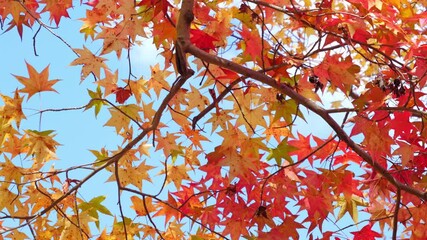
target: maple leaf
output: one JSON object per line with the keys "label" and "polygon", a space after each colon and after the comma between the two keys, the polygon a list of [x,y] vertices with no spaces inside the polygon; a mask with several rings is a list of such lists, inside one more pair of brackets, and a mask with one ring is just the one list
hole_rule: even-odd
{"label": "maple leaf", "polygon": [[157,96],[159,96],[161,90],[163,89],[169,91],[170,87],[169,84],[166,79],[172,72],[166,70],[162,70],[161,71],[159,63],[154,66],[150,66],[151,70],[151,77],[149,81],[148,82],[148,89],[153,89]]}
{"label": "maple leaf", "polygon": [[[154,168],[153,166],[147,165],[145,160],[135,167],[130,163],[126,163],[122,166],[118,168],[118,174],[120,182],[120,184],[124,187],[129,185],[129,184],[133,185],[139,189],[141,190],[143,185],[143,181],[145,180],[146,181],[151,182],[150,174],[147,172]],[[115,181],[117,180],[116,175],[117,174],[113,174],[106,180],[109,181]]]}
{"label": "maple leaf", "polygon": [[[28,147],[25,145],[25,136],[24,136],[20,138],[15,134],[10,134],[10,136],[7,136],[6,140],[2,145],[2,147],[0,147],[0,151],[6,152],[10,154],[12,159],[22,153],[26,153],[28,151]],[[0,143],[2,142],[0,138]]]}
{"label": "maple leaf", "polygon": [[78,205],[78,208],[82,209],[82,211],[86,211],[88,215],[94,218],[95,219],[95,223],[98,229],[99,229],[99,217],[98,212],[103,213],[103,214],[112,216],[112,213],[105,206],[101,204],[106,198],[105,196],[99,196],[92,199],[88,202],[83,202]]}
{"label": "maple leaf", "polygon": [[7,186],[8,185],[13,181],[17,184],[20,184],[24,173],[25,173],[23,168],[15,166],[9,158],[5,155],[4,156],[5,161],[4,162],[0,162],[0,172],[1,176],[4,176],[4,180]]}
{"label": "maple leaf", "polygon": [[307,137],[304,136],[298,132],[298,140],[292,140],[288,141],[288,144],[296,148],[296,150],[291,152],[292,153],[296,153],[298,160],[301,160],[312,152],[312,148],[310,144],[311,138],[311,134],[307,135]]}
{"label": "maple leaf", "polygon": [[80,33],[83,33],[86,41],[89,36],[92,40],[93,40],[97,31],[95,30],[96,26],[97,25],[90,25],[86,22],[85,21],[83,25],[80,29]]}
{"label": "maple leaf", "polygon": [[98,84],[98,86],[104,87],[104,97],[106,97],[114,92],[117,88],[118,74],[118,70],[115,71],[114,74],[108,70],[105,71],[105,76],[103,79],[96,81],[96,84]]}
{"label": "maple leaf", "polygon": [[103,41],[103,45],[101,55],[107,54],[112,52],[116,52],[117,59],[121,57],[121,53],[123,48],[128,48],[129,41],[128,37],[124,34],[122,34],[122,32],[123,28],[121,26],[117,25],[113,27],[101,26],[102,31],[96,36],[95,40],[102,39]]}
{"label": "maple leaf", "polygon": [[[320,236],[326,239],[349,235],[348,223],[335,232],[323,230],[332,214],[342,223],[346,214],[357,222],[364,212],[362,221],[376,219],[379,227],[373,228],[374,222],[353,233],[355,239],[374,239],[387,234],[394,221],[398,223],[397,235],[427,240],[425,193],[427,158],[425,116],[425,85],[427,81],[427,46],[425,40],[427,13],[422,10],[427,1],[391,0],[346,0],[348,4],[337,1],[266,1],[280,8],[255,3],[226,1],[197,1],[190,7],[187,1],[153,0],[89,0],[76,5],[70,0],[0,0],[0,25],[17,29],[16,35],[22,38],[24,26],[32,27],[39,18],[67,28],[65,18],[81,15],[80,40],[88,44],[74,51],[78,56],[70,65],[81,65],[81,81],[93,74],[97,89],[88,90],[90,100],[85,109],[93,107],[97,118],[106,97],[113,93],[118,105],[109,108],[111,115],[104,126],[112,126],[123,148],[91,150],[96,159],[91,164],[71,162],[58,168],[46,161],[54,160],[58,145],[53,131],[17,130],[27,124],[22,103],[26,92],[28,101],[36,92],[53,91],[53,86],[27,87],[33,83],[50,81],[32,68],[22,90],[0,95],[0,153],[4,159],[0,164],[0,213],[0,232],[7,231],[0,238],[27,239],[56,239],[93,238],[91,231],[100,239],[208,239],[219,238],[242,239],[313,239]],[[94,198],[77,194],[77,187],[91,187],[89,179],[103,174],[101,170],[108,171],[110,184],[103,191],[114,185],[119,191],[120,208],[132,207],[141,221],[122,216],[113,216],[108,228],[99,231],[100,222],[113,214],[103,195]],[[197,73],[176,91],[171,91],[172,84],[187,80],[170,74],[175,65],[176,40],[183,40],[202,50],[184,49]],[[147,51],[135,58],[134,51],[142,41],[155,44],[161,56],[161,61],[152,65],[150,78],[143,78],[138,58],[150,58]],[[305,119],[302,112],[315,113],[332,126],[334,134],[321,138],[310,132],[301,134],[300,121],[306,121],[311,128],[324,126],[311,118]],[[120,56],[123,50],[128,50],[128,78],[123,85],[118,85],[120,62],[115,70],[109,70],[106,61]],[[394,218],[396,191],[400,191],[402,208]],[[336,113],[349,116],[342,124],[331,119]],[[195,15],[189,26],[180,27],[191,11]],[[150,196],[144,179],[160,191]],[[21,233],[20,224],[28,224],[32,236]],[[77,107],[64,107],[51,114],[62,114]],[[83,181],[70,178],[89,170]],[[22,153],[31,160],[16,166]],[[37,215],[32,221],[14,222],[11,218],[24,219]],[[131,96],[135,97],[136,104],[123,105]],[[159,155],[163,155],[156,165],[147,165]],[[112,164],[105,165],[112,156],[121,157]],[[14,40],[2,45],[18,48]],[[167,106],[164,112],[156,112],[160,105]],[[50,41],[36,41],[38,46]],[[100,220],[100,213],[108,215]],[[63,39],[59,30],[56,37]],[[98,41],[87,42],[88,37]],[[198,223],[203,227],[192,229]],[[162,176],[153,177],[158,171]],[[108,139],[107,145],[115,144]]]}
{"label": "maple leaf", "polygon": [[[90,233],[89,223],[94,221],[94,219],[85,212],[83,212],[76,215],[69,215],[65,218],[62,219],[63,228],[60,237],[60,239],[72,239],[76,236],[77,236],[82,232],[84,232],[89,235]],[[73,224],[71,224],[78,221],[79,223],[78,227],[77,225]]]}
{"label": "maple leaf", "polygon": [[[124,32],[120,33],[128,36],[132,42],[137,42],[137,39],[141,37],[146,37],[145,29],[147,28],[147,23],[144,19],[131,17],[128,21],[124,21],[119,24],[123,27],[123,31]],[[132,4],[132,8],[134,8],[132,2],[126,1],[124,2],[131,4]]]}
{"label": "maple leaf", "polygon": [[12,239],[28,239],[29,237],[24,233],[16,229],[15,229],[11,231],[6,235],[4,237]]}
{"label": "maple leaf", "polygon": [[[138,216],[145,216],[150,213],[156,210],[156,208],[153,204],[152,202],[152,198],[148,197],[144,200],[138,197],[132,195],[131,200],[133,204],[131,207],[131,208],[135,210],[135,211]],[[148,213],[147,211],[148,209]]]}
{"label": "maple leaf", "polygon": [[[311,219],[311,224],[309,228],[309,231],[313,230],[314,228],[319,226],[321,231],[322,224],[331,210],[332,210],[332,202],[333,200],[331,194],[327,194],[327,190],[320,192],[320,194],[318,190],[310,190],[310,192],[305,193],[303,199],[299,201],[301,204],[307,211],[309,219]],[[320,179],[312,179],[317,181]]]}
{"label": "maple leaf", "polygon": [[208,52],[211,50],[215,51],[216,46],[215,46],[214,42],[218,40],[216,38],[209,35],[203,31],[198,29],[191,29],[190,32],[190,40],[194,45],[203,50],[207,52]]}
{"label": "maple leaf", "polygon": [[[176,189],[180,189],[182,184],[184,180],[190,180],[189,176],[187,173],[190,169],[188,166],[187,168],[185,164],[174,166],[176,165],[168,165],[167,168],[167,177],[166,181],[168,184],[171,180],[173,182],[176,188]],[[165,170],[161,170],[163,171],[159,172],[159,175],[165,174],[166,173]]]}
{"label": "maple leaf", "polygon": [[36,93],[46,91],[51,91],[58,92],[51,87],[60,80],[56,79],[50,80],[48,80],[49,70],[49,65],[39,73],[35,70],[35,68],[28,63],[26,61],[27,69],[29,74],[29,78],[13,75],[20,83],[24,85],[24,88],[19,90],[21,92],[27,93],[28,95],[27,101],[28,100]]}
{"label": "maple leaf", "polygon": [[164,234],[166,239],[184,239],[185,237],[185,235],[182,229],[185,223],[171,222],[168,227],[165,233]]}
{"label": "maple leaf", "polygon": [[60,144],[53,139],[57,134],[51,134],[55,131],[51,130],[42,131],[30,130],[25,130],[26,135],[29,137],[25,139],[25,143],[29,148],[27,156],[31,155],[35,156],[33,158],[34,162],[33,167],[37,168],[41,167],[44,162],[51,160],[57,159],[56,154],[56,148]]}
{"label": "maple leaf", "polygon": [[176,220],[180,220],[181,218],[181,214],[180,212],[175,210],[175,209],[179,208],[179,207],[176,201],[170,192],[169,194],[168,192],[168,198],[166,202],[160,202],[158,205],[158,211],[152,216],[163,216],[167,219],[166,220],[165,222],[169,222],[169,221],[173,216]]}
{"label": "maple leaf", "polygon": [[297,229],[304,229],[305,227],[297,221],[296,222],[296,217],[291,215],[287,215],[285,218],[284,222],[278,226],[272,227],[270,231],[266,233],[260,233],[258,239],[263,240],[280,240],[285,238],[288,239],[300,239]]}
{"label": "maple leaf", "polygon": [[249,235],[247,228],[246,229],[247,224],[244,219],[239,219],[235,218],[237,219],[230,219],[224,223],[223,224],[225,227],[223,234],[226,235],[230,234],[231,239],[240,239],[238,238],[242,235]]}
{"label": "maple leaf", "polygon": [[202,149],[202,146],[201,141],[210,141],[210,140],[202,135],[201,135],[199,130],[193,130],[187,125],[185,125],[182,130],[185,135],[192,143],[193,144],[199,148]]}
{"label": "maple leaf", "polygon": [[74,51],[78,53],[79,57],[71,62],[70,65],[72,66],[79,65],[83,65],[81,73],[81,81],[82,81],[91,73],[93,73],[97,79],[100,79],[100,71],[102,67],[107,73],[108,68],[106,64],[105,63],[106,59],[95,55],[87,48],[83,45],[83,49],[73,49]]}
{"label": "maple leaf", "polygon": [[200,166],[200,162],[198,158],[198,155],[203,152],[195,150],[190,146],[185,149],[185,156],[184,154],[185,163],[194,171],[196,166]]}
{"label": "maple leaf", "polygon": [[113,89],[113,93],[116,94],[116,102],[120,103],[118,104],[122,104],[132,95],[132,91],[128,89],[126,89],[122,87],[117,87],[114,91]]}
{"label": "maple leaf", "polygon": [[5,105],[1,107],[0,108],[0,113],[6,121],[13,120],[15,120],[16,124],[16,125],[19,129],[21,120],[26,118],[22,110],[22,103],[23,99],[19,95],[18,90],[15,90],[14,97],[15,98],[11,98],[7,96],[0,94],[1,97]]}
{"label": "maple leaf", "polygon": [[146,6],[151,8],[152,7],[154,8],[153,13],[154,11],[153,15],[154,17],[161,13],[165,16],[167,15],[168,9],[170,7],[172,7],[168,0],[162,0],[158,1],[154,0],[143,0],[137,5],[140,6]]}
{"label": "maple leaf", "polygon": [[279,144],[277,147],[278,148],[270,149],[269,155],[267,156],[267,160],[269,160],[273,158],[276,160],[277,165],[281,166],[282,164],[282,159],[284,159],[288,161],[290,163],[294,162],[293,161],[290,156],[289,153],[293,151],[297,150],[297,148],[293,146],[288,144],[288,139],[286,136]]}
{"label": "maple leaf", "polygon": [[401,161],[403,166],[407,166],[412,159],[413,161],[414,155],[414,154],[419,148],[411,144],[407,144],[403,142],[398,142],[399,147],[395,150],[393,151],[393,155],[400,155],[401,157]]}
{"label": "maple leaf", "polygon": [[288,123],[292,122],[295,114],[299,117],[301,117],[304,121],[304,117],[298,107],[298,104],[293,99],[289,99],[281,102],[274,102],[271,107],[271,110],[276,112],[274,114],[273,122],[280,120],[282,118]]}
{"label": "maple leaf", "polygon": [[22,41],[23,33],[23,26],[31,27],[31,24],[26,16],[27,15],[19,15],[18,19],[13,19],[8,23],[9,27],[5,30],[5,32],[9,31],[15,27],[16,27],[19,35]]}
{"label": "maple leaf", "polygon": [[141,143],[138,149],[139,152],[141,156],[144,155],[146,156],[150,156],[150,152],[149,150],[152,146],[151,144],[147,144],[146,142],[142,143]]}
{"label": "maple leaf", "polygon": [[156,138],[157,143],[159,143],[156,146],[156,151],[162,149],[163,149],[165,156],[169,156],[169,155],[177,152],[181,152],[182,146],[176,141],[178,138],[179,137],[171,133],[168,134],[165,135],[167,136],[162,136],[158,138]]}
{"label": "maple leaf", "polygon": [[[95,107],[95,117],[97,117],[97,116],[100,111],[102,106],[107,104],[103,102],[105,101],[99,100],[93,100],[85,107],[85,111],[86,110],[90,108]],[[102,93],[100,87],[101,86],[98,86],[95,92],[88,89],[88,93],[91,98],[94,99],[101,99],[102,97]]]}
{"label": "maple leaf", "polygon": [[380,238],[383,236],[377,232],[373,231],[372,230],[372,223],[371,223],[365,226],[359,231],[351,232],[354,236],[354,239],[358,239],[375,240],[376,238]]}
{"label": "maple leaf", "polygon": [[141,103],[142,95],[144,93],[148,93],[149,89],[148,90],[147,83],[148,81],[141,78],[140,79],[136,81],[132,80],[129,81],[129,86],[133,93],[136,100],[138,104]]}
{"label": "maple leaf", "polygon": [[215,151],[221,151],[220,153],[216,153],[215,155],[219,154],[218,162],[215,164],[218,166],[229,166],[229,172],[228,170],[230,181],[236,177],[240,177],[245,179],[249,179],[251,172],[256,170],[259,159],[254,157],[246,156],[245,157],[239,154],[235,146],[231,146],[226,148],[216,148]]}
{"label": "maple leaf", "polygon": [[196,108],[200,111],[204,111],[202,110],[209,104],[209,100],[208,99],[205,95],[201,94],[199,90],[192,85],[190,85],[190,89],[189,91],[185,93],[185,100],[187,101],[186,105],[188,105],[188,109],[191,109]]}
{"label": "maple leaf", "polygon": [[245,54],[249,55],[250,59],[254,60],[258,60],[263,57],[261,56],[262,50],[262,46],[261,41],[265,41],[264,40],[260,40],[260,38],[257,30],[250,29],[244,26],[240,32],[239,32],[243,40],[239,44],[240,49],[242,49],[244,53]]}
{"label": "maple leaf", "polygon": [[176,32],[175,28],[169,21],[165,20],[160,20],[159,23],[153,26],[153,42],[158,49],[165,40],[170,41],[172,41],[176,39]]}
{"label": "maple leaf", "polygon": [[140,121],[140,117],[138,111],[139,113],[140,109],[137,105],[133,104],[129,104],[131,105],[124,105],[116,107],[119,109],[114,108],[110,108],[109,110],[111,115],[111,118],[103,125],[106,126],[110,126],[115,127],[117,133],[120,133],[122,129],[126,129],[128,128],[131,121],[131,119],[135,121]]}
{"label": "maple leaf", "polygon": [[357,207],[359,206],[363,206],[367,207],[368,206],[366,202],[361,198],[357,196],[352,196],[350,200],[345,198],[346,197],[340,197],[337,202],[337,207],[341,207],[337,216],[337,221],[343,217],[345,213],[349,213],[355,223],[359,222],[358,217],[358,213],[359,211]]}
{"label": "maple leaf", "polygon": [[43,8],[42,12],[49,12],[50,14],[49,19],[50,21],[54,20],[57,26],[58,24],[59,26],[60,19],[63,17],[69,17],[67,9],[74,7],[72,5],[72,0],[41,0],[40,2],[47,5]]}
{"label": "maple leaf", "polygon": [[333,55],[328,54],[323,62],[314,68],[313,69],[314,74],[315,74],[323,84],[329,81],[335,86],[341,89],[344,93],[348,93],[353,85],[356,86],[359,84],[356,78],[355,74],[360,71],[360,67],[352,63],[352,59],[349,57],[342,59],[341,55],[337,54]]}

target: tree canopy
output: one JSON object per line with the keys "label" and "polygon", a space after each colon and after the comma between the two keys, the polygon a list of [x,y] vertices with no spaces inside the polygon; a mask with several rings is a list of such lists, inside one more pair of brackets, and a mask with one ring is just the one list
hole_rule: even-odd
{"label": "tree canopy", "polygon": [[[0,82],[14,85],[14,92],[1,92],[0,120],[0,239],[286,239],[313,238],[328,239],[427,238],[427,183],[427,115],[425,91],[427,80],[427,1],[365,0],[261,0],[226,1],[218,0],[80,0],[0,0],[0,21],[4,34],[16,34],[23,42],[9,43],[18,47],[30,39],[32,52],[27,53],[43,59],[45,53],[39,51],[41,31],[47,34],[50,40],[58,42],[74,56],[67,64],[81,72],[79,78],[49,74],[62,54],[46,61],[51,64],[38,67],[36,62],[22,59],[23,72],[10,72],[3,68]],[[111,138],[96,136],[99,148],[89,150],[91,158],[75,160],[75,156],[56,154],[66,146],[57,139],[61,132],[76,126],[66,124],[53,130],[42,116],[82,115],[89,112],[92,119],[108,116],[101,124],[115,135]],[[85,102],[81,105],[37,109],[36,113],[28,111],[50,91],[63,96],[68,91],[57,87],[63,81],[72,82],[80,91],[75,98]],[[154,44],[160,60],[149,67],[149,75],[136,74],[133,51],[148,41]],[[69,19],[80,22],[80,30],[66,33],[81,42],[76,46],[64,37]],[[79,193],[93,189],[103,194],[88,198]],[[76,133],[82,140],[94,133],[81,131]],[[26,122],[36,119],[40,127],[27,127]],[[118,68],[117,62],[126,62],[126,68]],[[327,131],[325,136],[318,135],[318,128]],[[157,56],[142,55],[137,58],[153,58]],[[103,181],[93,181],[100,176],[106,177]],[[116,204],[105,204],[110,197]],[[74,125],[85,124],[83,118]]]}

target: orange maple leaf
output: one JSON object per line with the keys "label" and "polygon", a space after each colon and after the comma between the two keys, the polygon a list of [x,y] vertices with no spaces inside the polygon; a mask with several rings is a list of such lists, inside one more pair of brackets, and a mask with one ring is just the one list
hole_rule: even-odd
{"label": "orange maple leaf", "polygon": [[69,18],[68,11],[67,12],[68,9],[73,7],[72,0],[44,0],[40,2],[46,4],[42,11],[43,12],[49,12],[50,14],[49,19],[50,21],[54,20],[57,26],[58,25],[59,25],[60,20],[63,16]]}
{"label": "orange maple leaf", "polygon": [[79,65],[83,65],[81,72],[81,81],[82,81],[92,72],[99,80],[100,76],[100,71],[102,67],[106,72],[106,76],[108,71],[108,69],[107,65],[105,63],[106,59],[95,55],[87,48],[83,45],[83,49],[72,49],[79,54],[79,57],[71,62],[71,66]]}
{"label": "orange maple leaf", "polygon": [[[152,198],[146,198],[145,200],[140,198],[136,196],[132,196],[131,199],[133,205],[130,207],[135,210],[136,214],[139,216],[145,216],[149,213],[150,213],[156,210],[152,202]],[[148,213],[147,212],[146,210],[148,210]]]}
{"label": "orange maple leaf", "polygon": [[17,127],[19,128],[21,120],[26,118],[22,110],[22,104],[23,96],[22,99],[19,95],[18,90],[15,90],[14,98],[13,98],[0,94],[0,96],[3,101],[5,105],[2,107],[0,107],[0,111],[5,119],[6,120],[15,120]]}
{"label": "orange maple leaf", "polygon": [[56,79],[50,80],[48,80],[49,70],[49,65],[39,73],[35,70],[35,68],[28,63],[26,62],[27,67],[29,75],[29,78],[13,75],[20,83],[24,85],[24,88],[19,90],[19,91],[24,93],[28,93],[28,97],[27,101],[36,93],[44,91],[52,91],[57,92],[56,90],[51,87],[60,80]]}
{"label": "orange maple leaf", "polygon": [[[173,182],[176,188],[176,189],[180,189],[181,187],[182,182],[185,180],[190,180],[189,176],[187,173],[190,169],[188,166],[187,168],[185,164],[180,164],[182,165],[173,166],[175,165],[168,165],[167,168],[167,183],[172,182]],[[158,174],[161,175],[166,173],[165,170],[163,170]]]}

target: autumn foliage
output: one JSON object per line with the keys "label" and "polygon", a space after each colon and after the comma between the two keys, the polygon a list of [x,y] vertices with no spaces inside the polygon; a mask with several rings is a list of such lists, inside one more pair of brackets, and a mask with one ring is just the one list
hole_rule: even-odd
{"label": "autumn foliage", "polygon": [[[20,39],[33,38],[33,52],[43,59],[43,53],[37,53],[38,28],[48,32],[52,40],[59,41],[76,55],[69,62],[70,67],[81,70],[80,79],[68,79],[64,76],[50,76],[49,71],[55,67],[55,59],[50,59],[51,64],[40,69],[22,58],[23,72],[8,72],[4,77],[16,87],[15,92],[1,92],[0,122],[0,239],[345,239],[367,239],[392,238],[427,239],[427,109],[425,96],[427,79],[427,1],[363,0],[278,0],[274,1],[168,0],[80,0],[0,0],[0,22],[6,34],[18,34]],[[99,138],[99,149],[90,149],[93,158],[77,162],[73,157],[56,154],[59,149],[68,147],[55,139],[62,129],[52,129],[43,122],[42,114],[81,114],[92,110],[94,118],[107,114],[104,126],[116,135],[111,139]],[[78,97],[86,102],[83,106],[37,109],[41,127],[25,129],[22,123],[34,117],[27,112],[29,101],[42,100],[46,91],[65,93],[56,88],[60,80],[91,84],[88,90],[83,86]],[[135,76],[130,55],[145,39],[151,39],[159,53],[161,61],[148,67],[149,75]],[[81,40],[82,46],[73,46],[55,32],[55,28],[67,28],[66,20],[70,17],[81,23],[80,31],[69,33]],[[79,193],[96,188],[103,193],[88,199]],[[110,62],[114,59],[128,62],[126,73]],[[105,176],[109,187],[101,188],[106,183],[92,181],[98,176]],[[327,136],[317,135],[314,129],[326,128]],[[117,204],[105,205],[107,198],[112,198]],[[108,142],[115,142],[115,148],[104,147]],[[80,132],[79,137],[84,138],[91,132]],[[78,10],[83,16],[71,14]]]}

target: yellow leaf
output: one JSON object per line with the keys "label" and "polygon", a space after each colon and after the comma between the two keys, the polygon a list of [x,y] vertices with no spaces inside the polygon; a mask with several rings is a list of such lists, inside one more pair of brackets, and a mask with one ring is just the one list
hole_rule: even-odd
{"label": "yellow leaf", "polygon": [[135,210],[136,214],[139,216],[146,216],[147,214],[146,208],[148,211],[148,213],[155,211],[155,208],[152,203],[152,198],[147,197],[146,199],[145,197],[145,202],[144,204],[144,200],[138,197],[132,195],[131,200],[133,204],[131,207],[131,208]]}
{"label": "yellow leaf", "polygon": [[110,94],[116,90],[117,88],[118,75],[118,71],[116,70],[114,73],[114,74],[108,70],[105,70],[105,77],[95,83],[98,84],[98,86],[104,87],[104,97],[108,96]]}
{"label": "yellow leaf", "polygon": [[[185,164],[183,164],[176,166],[172,165],[168,165],[167,170],[167,178],[166,182],[168,183],[172,181],[177,189],[180,189],[183,180],[190,180],[190,179],[187,173],[190,169],[191,168],[186,167]],[[165,174],[165,170],[162,170],[158,175]]]}
{"label": "yellow leaf", "polygon": [[[17,134],[7,134],[9,135],[6,139],[6,140],[3,144],[3,145],[0,144],[0,152],[6,152],[11,154],[11,159],[12,159],[22,153],[26,153],[28,149],[24,144],[25,140],[25,137],[23,137],[19,138]],[[1,133],[0,135],[0,142],[1,144]]]}
{"label": "yellow leaf", "polygon": [[[142,188],[142,184],[143,180],[145,180],[151,182],[151,179],[149,173],[147,172],[155,167],[148,165],[146,165],[145,160],[138,165],[138,167],[134,167],[131,163],[128,163],[123,166],[118,168],[118,175],[120,180],[120,184],[124,187],[128,186],[129,184],[133,185],[139,189],[141,190]],[[116,175],[114,172],[107,181],[116,181]]]}
{"label": "yellow leaf", "polygon": [[0,108],[0,115],[1,115],[7,120],[15,120],[17,127],[19,128],[21,120],[26,118],[22,110],[22,103],[23,99],[19,95],[18,90],[15,90],[14,98],[11,98],[7,96],[0,94],[5,105],[4,106]]}
{"label": "yellow leaf", "polygon": [[[129,40],[126,34],[121,34],[123,30],[122,26],[118,25],[114,27],[110,27],[103,25],[105,26],[100,26],[102,30],[96,37],[95,40],[102,39],[103,41],[103,45],[101,55],[107,54],[112,52],[116,52],[117,59],[121,57],[121,53],[123,48],[127,48],[129,43]],[[112,3],[111,1],[110,4]]]}
{"label": "yellow leaf", "polygon": [[163,89],[168,91],[170,88],[169,83],[166,81],[167,77],[172,73],[169,71],[165,70],[161,70],[159,64],[154,65],[156,66],[151,66],[151,77],[149,81],[148,82],[148,89],[153,89],[158,97],[159,95],[161,90]]}
{"label": "yellow leaf", "polygon": [[83,81],[91,72],[98,78],[96,79],[100,79],[100,70],[102,67],[105,71],[109,69],[108,68],[106,64],[103,62],[107,59],[100,57],[96,56],[88,49],[84,46],[83,45],[83,49],[72,49],[79,54],[78,58],[71,62],[71,66],[79,65],[83,65],[81,73],[81,81]]}
{"label": "yellow leaf", "polygon": [[60,237],[60,240],[71,240],[76,239],[77,236],[81,236],[83,233],[83,236],[87,235],[90,236],[90,233],[89,222],[93,222],[95,220],[90,216],[85,213],[87,212],[81,212],[78,216],[76,215],[68,216],[67,218],[63,218],[63,225],[64,227]]}
{"label": "yellow leaf", "polygon": [[33,155],[34,164],[33,165],[36,169],[42,166],[46,161],[57,159],[56,154],[56,148],[60,144],[53,139],[56,135],[51,133],[55,132],[52,130],[44,131],[40,132],[35,130],[24,130],[29,137],[25,139],[25,143],[29,149],[26,156]]}
{"label": "yellow leaf", "polygon": [[30,64],[26,62],[27,68],[29,74],[28,78],[20,76],[13,75],[20,83],[24,85],[24,88],[19,90],[20,92],[27,93],[28,97],[27,101],[29,99],[36,93],[44,91],[51,91],[58,92],[51,87],[60,80],[56,79],[50,80],[48,80],[49,70],[49,65],[39,73]]}
{"label": "yellow leaf", "polygon": [[20,230],[15,229],[5,236],[8,239],[18,240],[21,239],[29,239],[27,235],[25,233],[18,231]]}
{"label": "yellow leaf", "polygon": [[151,144],[143,143],[139,146],[139,148],[138,149],[141,156],[143,155],[150,156],[150,154],[149,150],[152,146]]}
{"label": "yellow leaf", "polygon": [[190,91],[187,92],[186,95],[188,103],[188,108],[191,109],[196,108],[200,111],[203,111],[209,103],[209,101],[207,97],[201,94],[199,90],[191,85],[190,87],[191,87]]}
{"label": "yellow leaf", "polygon": [[143,93],[147,93],[148,91],[147,84],[147,80],[145,80],[141,78],[140,80],[134,81],[132,80],[128,81],[130,88],[138,104],[141,102],[141,98]]}
{"label": "yellow leaf", "polygon": [[136,121],[140,121],[140,117],[138,111],[139,113],[140,109],[137,105],[133,104],[129,104],[131,105],[124,105],[116,107],[119,109],[113,108],[113,107],[109,109],[111,116],[111,118],[103,125],[106,126],[110,126],[115,127],[117,134],[118,132],[119,134],[122,129],[128,129],[130,124],[131,118]]}
{"label": "yellow leaf", "polygon": [[340,100],[336,100],[338,101],[332,101],[331,104],[331,108],[333,108],[333,109],[342,107],[342,101]]}
{"label": "yellow leaf", "polygon": [[5,154],[4,157],[5,161],[4,162],[0,162],[0,176],[4,177],[5,184],[8,185],[10,184],[8,183],[15,182],[16,184],[20,184],[23,172],[23,169],[20,167],[15,166]]}
{"label": "yellow leaf", "polygon": [[[15,194],[10,191],[9,192],[8,185],[10,184],[1,184],[0,187],[0,210],[3,210],[5,207],[9,213],[15,213],[15,204],[12,204],[17,197],[16,194]],[[21,202],[17,201],[15,202],[19,202],[19,203]]]}

